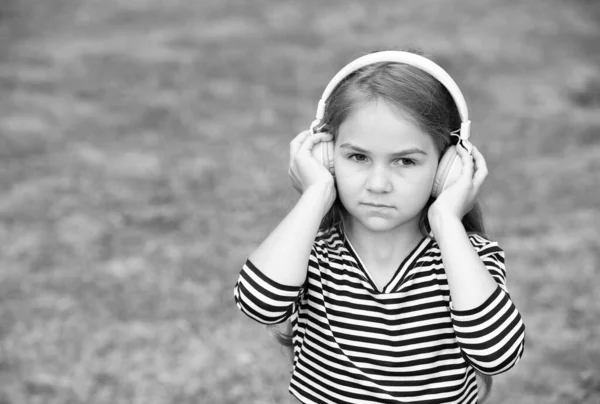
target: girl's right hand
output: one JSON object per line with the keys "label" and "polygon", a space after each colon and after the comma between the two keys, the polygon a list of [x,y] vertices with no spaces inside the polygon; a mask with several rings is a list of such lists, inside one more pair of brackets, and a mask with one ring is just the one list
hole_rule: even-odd
{"label": "girl's right hand", "polygon": [[[323,185],[334,190],[334,180],[329,170],[322,165],[312,154],[312,150],[317,143],[324,141],[329,141],[333,139],[332,135],[324,132],[313,134],[308,130],[297,135],[290,143],[290,161],[288,173],[292,184],[295,189],[302,193],[311,187]],[[332,199],[331,204],[335,198],[335,192]]]}

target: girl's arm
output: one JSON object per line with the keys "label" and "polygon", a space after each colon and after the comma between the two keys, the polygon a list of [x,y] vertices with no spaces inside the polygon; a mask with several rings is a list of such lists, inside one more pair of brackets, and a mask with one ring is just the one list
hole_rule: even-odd
{"label": "girl's arm", "polygon": [[266,276],[278,283],[291,286],[301,286],[305,281],[307,273],[307,268],[310,252],[321,221],[328,208],[328,202],[335,193],[333,182],[314,185],[305,190],[297,204],[277,227],[250,256],[249,260]]}
{"label": "girl's arm", "polygon": [[458,181],[443,192],[429,209],[428,216],[432,232],[440,248],[444,267],[450,289],[451,305],[451,317],[458,344],[471,365],[485,374],[497,374],[505,371],[514,366],[523,354],[525,339],[525,328],[520,314],[510,298],[506,288],[506,276],[503,251],[497,245],[477,236],[468,236],[460,220],[471,208],[487,173],[485,161],[477,149],[473,146],[473,158],[460,147],[456,147],[463,162],[463,171]]}
{"label": "girl's arm", "polygon": [[462,163],[462,169],[460,177],[455,182],[442,192],[430,207],[427,213],[431,230],[441,250],[444,267],[446,272],[453,304],[457,310],[470,310],[480,305],[493,293],[497,285],[474,249],[462,224],[462,219],[473,207],[480,188],[488,174],[486,162],[483,156],[475,146],[471,148],[472,156],[460,143],[456,148]]}
{"label": "girl's arm", "polygon": [[283,322],[291,316],[306,279],[309,258],[322,215],[323,201],[331,191],[327,185],[308,188],[293,209],[250,257],[244,265],[234,289],[234,298],[239,309],[253,319],[263,324],[274,324]]}
{"label": "girl's arm", "polygon": [[302,132],[290,143],[290,152],[291,160],[290,167],[304,190],[299,201],[275,229],[250,256],[243,268],[234,289],[234,298],[239,308],[250,317],[264,324],[272,324],[285,321],[292,313],[299,295],[306,280],[309,259],[321,220],[335,199],[336,193],[333,178],[329,172],[312,156],[311,151],[315,144],[321,141],[331,139],[331,135],[323,133],[312,135]]}
{"label": "girl's arm", "polygon": [[315,159],[312,153],[314,146],[323,141],[328,141],[332,139],[332,135],[327,133],[320,133],[314,134],[310,131],[305,131],[296,136],[290,144],[290,172],[298,181],[303,193],[298,203],[279,225],[263,242],[249,258],[263,273],[271,279],[284,285],[297,286],[302,285],[306,278],[309,255],[322,219],[332,205],[336,195],[333,177],[325,167]]}
{"label": "girl's arm", "polygon": [[430,226],[441,251],[444,267],[449,284],[453,307],[457,310],[470,310],[479,306],[489,298],[496,289],[498,285],[478,255],[470,241],[461,221],[457,218],[435,214],[430,216]]}

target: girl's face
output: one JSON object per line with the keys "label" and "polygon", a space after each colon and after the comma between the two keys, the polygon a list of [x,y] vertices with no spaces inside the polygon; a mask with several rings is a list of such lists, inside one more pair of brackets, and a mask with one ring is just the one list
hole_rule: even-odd
{"label": "girl's face", "polygon": [[334,161],[337,189],[341,201],[347,211],[352,225],[361,225],[372,232],[384,232],[408,225],[407,229],[418,228],[419,217],[430,196],[439,158],[439,153],[431,137],[412,122],[406,113],[382,100],[374,100],[355,109],[340,126],[335,144]]}

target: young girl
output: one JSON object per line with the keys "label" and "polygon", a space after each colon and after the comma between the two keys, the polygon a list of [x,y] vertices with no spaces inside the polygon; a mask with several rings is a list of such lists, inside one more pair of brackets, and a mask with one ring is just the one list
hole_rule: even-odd
{"label": "young girl", "polygon": [[[289,390],[301,403],[478,403],[478,380],[489,391],[491,376],[508,370],[517,363],[524,350],[525,326],[507,291],[504,253],[497,243],[485,238],[476,198],[488,171],[483,155],[473,146],[470,154],[461,144],[455,147],[462,165],[458,179],[435,198],[431,195],[440,161],[461,121],[455,102],[445,86],[420,68],[404,63],[382,62],[365,65],[341,81],[327,101],[322,132],[307,131],[298,135],[290,144],[290,176],[302,194],[297,204],[245,263],[235,288],[235,302],[244,313],[265,325],[291,321],[294,365]],[[333,142],[333,175],[314,156],[314,148],[322,142]]]}

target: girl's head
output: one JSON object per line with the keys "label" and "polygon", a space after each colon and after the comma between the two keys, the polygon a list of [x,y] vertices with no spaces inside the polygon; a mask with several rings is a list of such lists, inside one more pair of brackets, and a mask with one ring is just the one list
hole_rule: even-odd
{"label": "girl's head", "polygon": [[[460,128],[461,120],[454,100],[443,84],[427,73],[418,68],[405,64],[385,62],[365,66],[352,74],[339,84],[328,99],[324,119],[324,130],[332,134],[335,142],[335,164],[338,198],[322,223],[322,229],[340,224],[343,217],[350,215],[375,230],[384,230],[388,227],[401,224],[409,220],[416,220],[422,233],[427,235],[429,228],[426,212],[433,201],[430,195],[436,168],[443,153],[451,143],[450,133]],[[477,208],[463,220],[468,230],[483,232]],[[371,204],[394,205],[389,208],[371,206]],[[413,153],[394,154],[414,148]]]}

